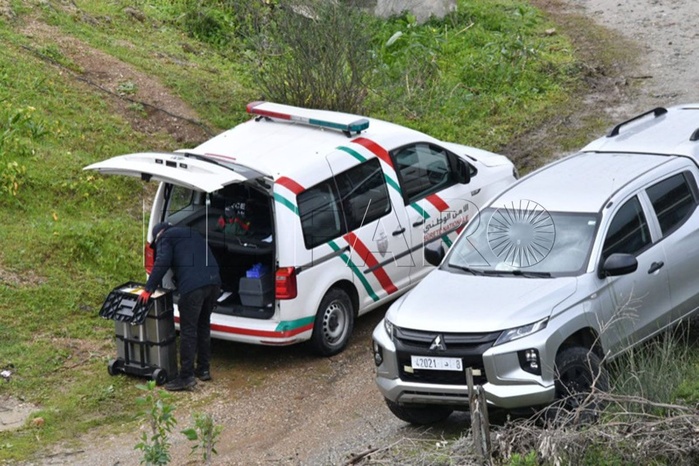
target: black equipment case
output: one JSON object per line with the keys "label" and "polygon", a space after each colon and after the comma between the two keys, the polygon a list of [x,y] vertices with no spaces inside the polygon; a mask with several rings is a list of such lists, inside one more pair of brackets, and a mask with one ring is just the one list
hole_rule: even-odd
{"label": "black equipment case", "polygon": [[99,313],[102,318],[115,320],[115,337],[117,349],[117,358],[109,361],[108,370],[110,375],[122,373],[151,378],[157,385],[161,385],[174,378],[177,374],[176,334],[175,332],[172,294],[170,290],[158,289],[152,295],[147,305],[143,305],[137,300],[145,284],[128,282],[113,289],[106,299]]}

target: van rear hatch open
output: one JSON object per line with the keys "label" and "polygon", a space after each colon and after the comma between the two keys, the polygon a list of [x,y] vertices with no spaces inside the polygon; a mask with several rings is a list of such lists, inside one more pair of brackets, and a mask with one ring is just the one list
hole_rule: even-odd
{"label": "van rear hatch open", "polygon": [[208,193],[218,190],[229,184],[256,178],[263,177],[264,175],[241,165],[225,162],[202,156],[189,153],[167,153],[145,152],[118,156],[86,166],[83,170],[94,170],[103,174],[133,176],[146,181],[154,180],[178,185]]}

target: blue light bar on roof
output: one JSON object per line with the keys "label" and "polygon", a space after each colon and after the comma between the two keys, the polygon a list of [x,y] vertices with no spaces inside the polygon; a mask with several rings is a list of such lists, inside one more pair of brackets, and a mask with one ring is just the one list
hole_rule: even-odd
{"label": "blue light bar on roof", "polygon": [[[332,112],[313,110],[261,101],[257,101],[248,104],[246,107],[248,113],[266,117],[280,119],[302,123],[308,125],[339,130],[348,135],[351,133],[359,133],[369,127],[369,120],[365,118],[356,119],[355,116]],[[321,117],[332,116],[332,121]]]}

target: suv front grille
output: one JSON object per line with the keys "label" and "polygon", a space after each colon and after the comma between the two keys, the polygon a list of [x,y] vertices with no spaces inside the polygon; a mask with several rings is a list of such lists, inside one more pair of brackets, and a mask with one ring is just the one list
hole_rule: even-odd
{"label": "suv front grille", "polygon": [[[466,371],[429,370],[413,369],[410,356],[422,356],[460,358],[465,368],[471,367],[474,372],[474,384],[483,384],[487,382],[482,355],[497,339],[501,332],[481,333],[448,333],[428,332],[399,328],[394,328],[394,338],[398,361],[400,378],[405,381],[423,383],[453,385],[466,385]],[[440,337],[445,349],[430,349],[437,338]]]}

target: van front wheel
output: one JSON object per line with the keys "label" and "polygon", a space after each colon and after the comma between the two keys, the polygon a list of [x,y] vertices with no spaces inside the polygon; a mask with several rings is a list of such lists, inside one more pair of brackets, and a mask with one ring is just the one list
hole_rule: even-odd
{"label": "van front wheel", "polygon": [[354,312],[350,298],[344,290],[334,288],[329,290],[323,298],[319,307],[315,320],[311,343],[314,351],[323,356],[331,356],[340,352],[346,347],[353,329],[354,321]]}

